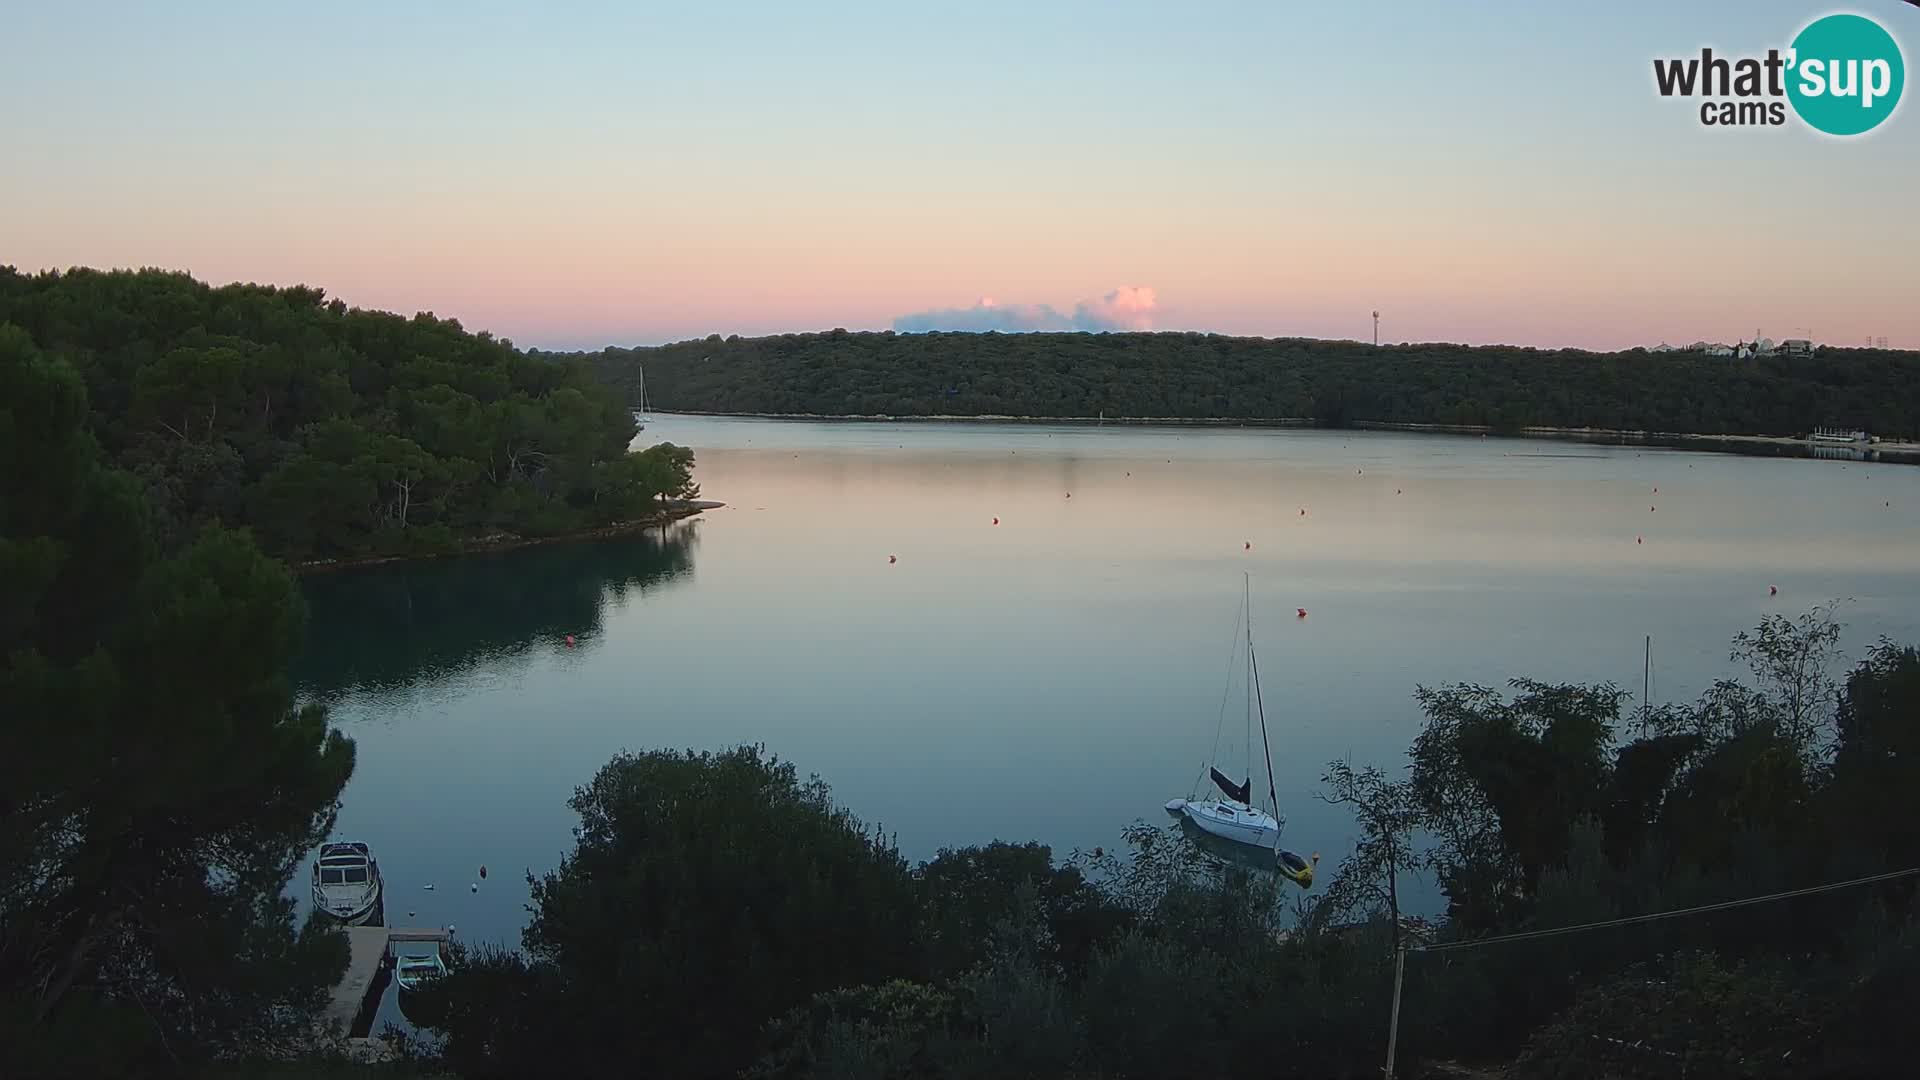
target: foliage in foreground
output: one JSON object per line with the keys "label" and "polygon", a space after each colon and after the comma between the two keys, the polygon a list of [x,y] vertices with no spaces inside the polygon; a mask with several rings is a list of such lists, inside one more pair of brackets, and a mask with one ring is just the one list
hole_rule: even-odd
{"label": "foliage in foreground", "polygon": [[[468,962],[448,983],[447,1062],[466,1076],[513,1076],[564,1048],[566,1069],[666,1076],[788,1078],[1158,1077],[1269,1073],[1281,1059],[1318,1077],[1378,1076],[1387,1036],[1396,949],[1662,911],[1920,864],[1912,824],[1920,787],[1920,652],[1883,642],[1841,682],[1830,675],[1838,632],[1824,609],[1799,620],[1772,619],[1734,641],[1754,680],[1718,684],[1694,704],[1647,710],[1641,723],[1623,723],[1618,690],[1516,681],[1512,697],[1472,685],[1420,691],[1428,719],[1404,775],[1334,763],[1327,797],[1354,805],[1363,838],[1320,892],[1302,896],[1276,877],[1215,860],[1176,830],[1135,825],[1123,853],[1096,850],[1055,865],[1045,847],[998,844],[949,852],[913,869],[811,783],[751,748],[720,755],[652,754],[617,759],[573,800],[582,820],[578,850],[537,885],[525,949]],[[1897,1073],[1917,1052],[1908,1015],[1920,1002],[1920,931],[1908,882],[1561,937],[1408,955],[1400,1036],[1402,1068],[1442,1059],[1516,1062],[1519,1075],[1835,1077]],[[1448,920],[1436,929],[1399,916],[1397,879],[1432,872],[1448,897]]]}
{"label": "foliage in foreground", "polygon": [[41,354],[24,332],[0,325],[0,459],[14,464],[0,474],[0,898],[0,1045],[7,1076],[122,1076],[157,1068],[186,1070],[211,1060],[263,1053],[306,1040],[326,994],[346,965],[345,941],[312,921],[300,928],[282,891],[306,852],[331,829],[337,797],[353,768],[353,748],[316,707],[294,711],[284,675],[304,627],[304,607],[286,568],[259,552],[245,535],[210,527],[166,555],[136,478],[106,466],[88,430],[86,390],[71,366]]}
{"label": "foliage in foreground", "polygon": [[314,289],[233,285],[215,288],[176,273],[78,270],[28,276],[0,266],[0,325],[16,324],[45,352],[67,359],[85,379],[91,405],[88,426],[114,464],[134,474],[154,508],[158,537],[172,547],[208,524],[251,527],[269,552],[292,560],[450,551],[465,540],[498,533],[548,535],[645,516],[662,499],[692,498],[691,451],[667,444],[629,455],[636,428],[623,397],[602,387],[583,366],[531,359],[488,333],[468,334],[457,321],[352,309]]}

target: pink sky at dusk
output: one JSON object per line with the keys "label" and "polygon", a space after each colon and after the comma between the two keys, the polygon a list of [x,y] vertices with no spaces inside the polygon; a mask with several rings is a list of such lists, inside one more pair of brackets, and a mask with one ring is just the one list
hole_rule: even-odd
{"label": "pink sky at dusk", "polygon": [[[480,15],[452,24],[419,11],[381,25],[378,49],[342,28],[301,31],[283,52],[259,47],[284,29],[270,13],[130,10],[96,25],[68,12],[35,11],[0,49],[0,90],[24,106],[0,122],[11,155],[0,177],[0,262],[23,268],[159,265],[210,279],[314,284],[359,306],[435,313],[542,348],[654,343],[712,334],[886,328],[913,314],[965,310],[987,295],[1003,307],[1073,315],[1120,297],[1113,327],[1366,339],[1379,308],[1382,339],[1606,348],[1801,332],[1844,346],[1874,335],[1920,349],[1920,219],[1905,188],[1920,171],[1920,117],[1909,108],[1872,137],[1844,143],[1797,129],[1711,131],[1648,89],[1647,58],[1714,42],[1761,49],[1806,17],[1797,4],[1622,5],[1607,17],[1515,5],[1485,12],[1279,12],[1260,5],[1205,5],[1182,19],[1149,5],[1133,20],[1036,13],[1024,34],[987,34],[988,14],[934,32],[916,14],[761,10],[752,17],[706,14]],[[205,42],[221,59],[206,71],[183,71],[163,58],[183,41]],[[1430,44],[1471,40],[1487,64],[1462,67]],[[1920,41],[1920,10],[1887,4],[1888,25]],[[1054,22],[1081,45],[1070,57],[1046,44]]]}

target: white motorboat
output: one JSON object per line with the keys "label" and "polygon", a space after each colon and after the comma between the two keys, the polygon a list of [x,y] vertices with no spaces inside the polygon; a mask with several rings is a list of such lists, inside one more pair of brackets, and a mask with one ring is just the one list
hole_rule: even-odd
{"label": "white motorboat", "polygon": [[382,885],[377,863],[371,855],[367,844],[359,842],[338,842],[323,845],[312,867],[312,892],[315,909],[350,925],[366,924],[380,909]]}

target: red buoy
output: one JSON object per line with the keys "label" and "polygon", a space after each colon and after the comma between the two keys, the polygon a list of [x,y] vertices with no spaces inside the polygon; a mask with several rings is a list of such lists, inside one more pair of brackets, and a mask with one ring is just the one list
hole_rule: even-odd
{"label": "red buoy", "polygon": [[1066,493],[1066,498],[1070,499],[1072,496],[1070,491]]}
{"label": "red buoy", "polygon": [[479,877],[484,880],[487,876],[487,868],[482,864],[479,868]]}
{"label": "red buoy", "polygon": [[1636,544],[1643,544],[1643,537],[1636,537]]}
{"label": "red buoy", "polygon": [[1296,609],[1297,611],[1297,618],[1305,618],[1307,615],[1307,609],[1301,607]]}
{"label": "red buoy", "polygon": [[1657,508],[1650,505],[1649,510],[1651,512],[1655,512]]}
{"label": "red buoy", "polygon": [[1000,519],[997,517],[992,517],[992,524],[996,526],[1000,523]]}
{"label": "red buoy", "polygon": [[1777,596],[1777,586],[1769,586],[1769,596]]}
{"label": "red buoy", "polygon": [[568,634],[565,638],[566,645],[570,648],[574,647],[575,643],[575,639],[574,635]]}
{"label": "red buoy", "polygon": [[1250,541],[1244,542],[1244,549],[1250,551],[1251,547]]}
{"label": "red buoy", "polygon": [[893,555],[889,555],[889,564],[895,564],[897,561],[897,556]]}
{"label": "red buoy", "polygon": [[1301,508],[1299,512],[1300,516],[1306,516],[1307,512],[1305,508]]}

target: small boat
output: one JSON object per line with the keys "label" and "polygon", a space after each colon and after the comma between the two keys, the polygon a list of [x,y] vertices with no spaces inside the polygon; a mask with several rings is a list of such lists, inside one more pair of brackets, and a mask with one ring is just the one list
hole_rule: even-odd
{"label": "small boat", "polygon": [[380,907],[382,885],[377,863],[371,855],[367,844],[359,842],[338,842],[323,845],[312,867],[312,894],[315,908],[349,925],[360,925],[369,921]]}
{"label": "small boat", "polygon": [[430,945],[426,950],[397,953],[394,963],[394,978],[402,991],[412,992],[420,990],[428,983],[449,974],[449,969],[437,946]]}
{"label": "small boat", "polygon": [[1238,800],[1215,798],[1199,800],[1177,798],[1167,802],[1166,809],[1171,813],[1183,816],[1204,832],[1225,839],[1262,848],[1273,848],[1278,841],[1282,828],[1281,822],[1266,811]]}
{"label": "small boat", "polygon": [[[1164,805],[1167,812],[1201,833],[1259,853],[1259,857],[1278,872],[1303,887],[1311,887],[1318,856],[1307,858],[1279,847],[1285,820],[1279,816],[1263,702],[1259,692],[1257,664],[1251,637],[1250,585],[1244,605],[1247,667],[1247,741],[1250,748],[1253,719],[1257,712],[1269,781],[1270,809],[1256,806],[1251,801],[1252,776],[1237,784],[1210,762],[1207,773],[1220,794],[1201,799],[1198,794],[1170,800]],[[1226,697],[1222,697],[1222,722]],[[1220,745],[1217,731],[1215,749]]]}

